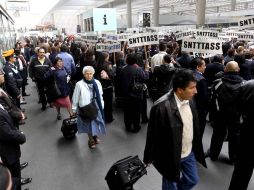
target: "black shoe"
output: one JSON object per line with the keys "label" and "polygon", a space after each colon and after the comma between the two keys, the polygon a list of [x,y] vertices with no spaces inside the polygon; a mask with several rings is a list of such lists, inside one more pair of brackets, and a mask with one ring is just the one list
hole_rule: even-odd
{"label": "black shoe", "polygon": [[27,104],[27,102],[25,101],[21,101],[20,104],[22,105],[23,104]]}
{"label": "black shoe", "polygon": [[149,121],[149,119],[147,118],[143,118],[141,122],[143,124],[150,122]]}
{"label": "black shoe", "polygon": [[32,180],[32,178],[21,178],[21,185],[24,185],[30,183]]}
{"label": "black shoe", "polygon": [[215,157],[211,155],[210,149],[209,148],[205,154],[205,158],[210,157],[211,160],[213,161],[217,161],[218,159],[218,157]]}
{"label": "black shoe", "polygon": [[46,109],[46,105],[43,105],[41,109],[43,111],[47,110]]}
{"label": "black shoe", "polygon": [[28,166],[28,162],[23,162],[25,163],[20,164],[20,168],[21,170]]}
{"label": "black shoe", "polygon": [[30,94],[24,93],[23,92],[22,96],[30,96]]}
{"label": "black shoe", "polygon": [[210,156],[210,149],[208,149],[207,152],[204,153],[205,158],[211,157]]}
{"label": "black shoe", "polygon": [[61,114],[57,114],[57,120],[61,120],[62,119]]}
{"label": "black shoe", "polygon": [[26,123],[24,122],[26,121],[22,120],[17,123],[20,125],[24,125]]}

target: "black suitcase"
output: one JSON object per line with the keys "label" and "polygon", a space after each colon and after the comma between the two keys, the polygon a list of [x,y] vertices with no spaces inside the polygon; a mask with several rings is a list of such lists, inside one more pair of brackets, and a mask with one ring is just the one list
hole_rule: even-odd
{"label": "black suitcase", "polygon": [[109,170],[105,178],[110,189],[111,190],[132,190],[133,188],[133,184],[145,174],[147,174],[146,167],[138,157],[137,155],[135,156],[129,156],[116,162],[112,166]]}
{"label": "black suitcase", "polygon": [[78,130],[77,129],[77,117],[70,117],[72,118],[68,118],[63,120],[61,130],[64,137],[64,138],[69,139],[70,139],[74,138]]}

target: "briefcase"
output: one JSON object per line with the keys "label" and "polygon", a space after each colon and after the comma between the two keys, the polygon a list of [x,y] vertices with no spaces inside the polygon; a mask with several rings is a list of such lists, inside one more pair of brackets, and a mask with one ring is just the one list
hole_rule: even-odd
{"label": "briefcase", "polygon": [[63,120],[61,130],[64,137],[64,138],[69,139],[70,139],[74,138],[78,130],[77,129],[77,117],[70,117],[72,118],[68,118]]}
{"label": "briefcase", "polygon": [[135,156],[129,156],[114,163],[109,170],[105,178],[110,189],[111,190],[129,190],[133,189],[133,184],[137,182],[137,180],[141,178],[144,174],[147,174],[146,168],[144,164],[142,162],[137,155]]}

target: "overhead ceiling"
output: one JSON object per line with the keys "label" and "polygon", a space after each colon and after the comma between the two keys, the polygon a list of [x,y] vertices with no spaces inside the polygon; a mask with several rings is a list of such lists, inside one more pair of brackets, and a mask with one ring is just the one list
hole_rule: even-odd
{"label": "overhead ceiling", "polygon": [[[126,10],[127,6],[126,4],[126,0],[59,0],[59,2],[53,7],[49,13],[60,11],[71,11],[77,13],[81,13],[92,8],[99,7],[110,8],[108,7],[117,8],[117,15],[122,15],[126,14]],[[234,10],[239,10],[254,9],[254,0],[206,0],[206,14],[214,13],[227,12]],[[166,14],[168,13],[172,14],[187,15],[196,15],[196,4],[197,0],[160,0],[160,14]],[[148,12],[153,12],[153,6],[154,0],[132,0],[132,12],[135,13],[147,11]]]}

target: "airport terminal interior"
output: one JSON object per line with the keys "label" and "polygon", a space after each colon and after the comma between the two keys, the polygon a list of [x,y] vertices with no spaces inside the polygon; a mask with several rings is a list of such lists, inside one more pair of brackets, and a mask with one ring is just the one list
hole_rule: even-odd
{"label": "airport terminal interior", "polygon": [[[25,54],[24,49],[29,44],[33,48],[38,47],[41,42],[48,45],[58,43],[57,48],[64,44],[68,47],[72,47],[76,43],[80,53],[83,46],[99,54],[108,53],[113,64],[110,68],[116,72],[116,55],[122,54],[125,62],[125,54],[134,51],[142,57],[143,71],[151,74],[153,70],[151,63],[152,57],[152,47],[158,50],[159,43],[168,44],[167,48],[175,48],[184,52],[188,52],[191,57],[202,57],[209,62],[216,56],[224,54],[223,44],[227,44],[239,54],[241,47],[244,54],[253,55],[247,59],[254,65],[254,0],[42,0],[0,0],[0,78],[9,59],[15,53],[10,53],[12,49],[19,49],[26,63],[20,60],[18,64],[25,65],[28,73],[29,64],[38,56],[29,52],[29,59]],[[21,147],[20,163],[29,163],[21,172],[21,178],[32,178],[32,181],[21,186],[23,190],[109,190],[105,177],[110,168],[115,162],[128,156],[138,156],[142,161],[146,142],[148,125],[150,117],[150,111],[154,104],[148,89],[144,97],[147,101],[147,111],[148,121],[140,122],[141,130],[134,132],[126,129],[124,119],[123,97],[116,93],[116,87],[113,88],[113,117],[109,122],[105,122],[106,134],[99,136],[101,142],[94,148],[89,144],[87,133],[77,133],[73,139],[64,139],[61,129],[64,119],[69,118],[69,114],[65,108],[61,108],[61,118],[57,114],[56,109],[49,104],[43,105],[39,97],[39,87],[31,75],[27,76],[26,93],[31,95],[22,97],[21,106],[27,118],[18,128],[26,135],[26,142]],[[193,190],[228,190],[235,164],[229,160],[228,143],[226,137],[221,151],[217,160],[213,161],[208,155],[205,159],[207,164],[207,169],[197,163],[199,181]],[[147,174],[141,177],[133,186],[134,190],[162,190],[162,177],[152,164],[146,168]],[[205,154],[210,147],[213,128],[208,115],[202,142]],[[178,57],[181,53],[172,51],[170,55],[171,63],[177,64]],[[253,174],[246,189],[233,189],[236,190],[254,190],[254,179]],[[79,68],[81,64],[79,60],[73,65]],[[0,137],[0,149],[5,146],[1,141],[2,134]],[[176,42],[184,42],[180,49]],[[254,79],[254,68],[249,79]],[[5,72],[5,76],[14,77]],[[250,143],[250,155],[253,148]],[[39,48],[33,51],[39,53]],[[71,78],[73,85],[75,80]],[[106,79],[110,78],[107,74]]]}

